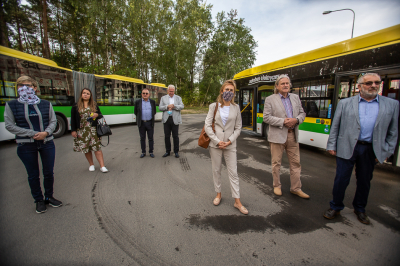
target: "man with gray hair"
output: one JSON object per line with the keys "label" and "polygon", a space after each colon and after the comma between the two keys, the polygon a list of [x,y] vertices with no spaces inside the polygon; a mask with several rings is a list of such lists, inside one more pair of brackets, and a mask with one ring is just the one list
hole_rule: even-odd
{"label": "man with gray hair", "polygon": [[163,157],[169,156],[171,151],[171,139],[170,141],[171,131],[173,137],[175,158],[179,158],[179,138],[178,136],[179,124],[182,124],[181,114],[180,112],[184,107],[181,96],[175,95],[175,85],[168,85],[168,95],[163,96],[160,101],[159,108],[160,111],[163,111],[162,121],[164,125],[165,142],[166,152]]}
{"label": "man with gray hair", "polygon": [[300,153],[298,139],[298,127],[304,120],[306,115],[302,107],[299,96],[295,94],[289,93],[291,85],[290,78],[286,75],[280,75],[275,82],[275,93],[265,99],[263,117],[263,121],[269,125],[268,140],[270,143],[272,170],[274,193],[279,196],[282,195],[280,179],[280,169],[283,152],[285,149],[289,160],[290,170],[290,177],[291,185],[290,192],[302,198],[308,199],[310,197],[301,190],[301,186],[300,175],[301,171],[300,158]]}
{"label": "man with gray hair", "polygon": [[399,103],[395,100],[382,96],[378,95],[379,90],[381,83],[381,79],[379,75],[375,73],[368,73],[358,78],[357,85],[360,91],[359,95],[349,98],[341,100],[337,106],[331,127],[327,147],[328,152],[332,155],[336,156],[337,167],[333,190],[333,198],[330,204],[330,208],[325,212],[323,216],[328,219],[332,219],[336,217],[344,207],[343,201],[345,195],[345,191],[349,183],[355,164],[355,173],[357,181],[356,193],[353,202],[354,212],[361,223],[366,224],[370,224],[369,218],[366,214],[365,209],[367,202],[370,189],[370,181],[372,180],[374,167],[377,162],[381,163],[387,158],[394,153],[397,140],[398,128]]}

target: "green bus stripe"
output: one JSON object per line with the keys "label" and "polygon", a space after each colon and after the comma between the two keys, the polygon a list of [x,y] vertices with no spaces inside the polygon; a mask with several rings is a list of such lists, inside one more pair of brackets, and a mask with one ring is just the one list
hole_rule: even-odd
{"label": "green bus stripe", "polygon": [[4,122],[4,116],[5,106],[0,106],[0,122]]}
{"label": "green bus stripe", "polygon": [[[101,111],[103,115],[110,115],[129,114],[133,114],[134,112],[134,106],[99,106]],[[71,115],[71,106],[53,106],[54,111],[57,112],[64,114],[68,119]],[[0,122],[4,122],[4,114],[5,106],[0,106]],[[156,106],[156,112],[161,112],[158,106]]]}
{"label": "green bus stripe", "polygon": [[[329,124],[327,128],[326,125],[311,123],[307,123],[305,122],[299,125],[299,130],[307,131],[324,134],[329,134],[330,129],[330,125]],[[325,129],[328,128],[327,132],[325,132]]]}

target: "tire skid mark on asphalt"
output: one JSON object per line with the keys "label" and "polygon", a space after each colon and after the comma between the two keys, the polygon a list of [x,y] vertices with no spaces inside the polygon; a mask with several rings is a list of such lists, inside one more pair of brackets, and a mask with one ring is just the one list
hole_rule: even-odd
{"label": "tire skid mark on asphalt", "polygon": [[124,227],[120,222],[113,218],[112,212],[108,209],[106,205],[102,203],[102,198],[103,190],[98,176],[101,174],[97,174],[93,180],[92,191],[92,200],[93,208],[99,224],[100,228],[105,231],[105,232],[115,244],[136,262],[140,265],[171,265],[165,261],[154,254],[149,252],[145,249],[141,247],[138,243],[134,241],[134,237],[127,228]]}

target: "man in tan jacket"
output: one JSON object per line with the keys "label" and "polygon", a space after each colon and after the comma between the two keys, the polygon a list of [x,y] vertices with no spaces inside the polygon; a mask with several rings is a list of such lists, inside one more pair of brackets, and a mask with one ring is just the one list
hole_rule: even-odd
{"label": "man in tan jacket", "polygon": [[289,93],[291,85],[288,75],[280,75],[275,83],[275,93],[265,99],[263,118],[264,122],[269,124],[268,139],[270,143],[272,170],[274,193],[279,196],[282,195],[280,179],[280,169],[283,152],[285,149],[289,160],[291,187],[290,192],[302,198],[309,198],[309,196],[301,190],[301,186],[300,175],[301,171],[299,146],[298,139],[298,125],[304,121],[306,115],[302,107],[299,96],[295,94]]}

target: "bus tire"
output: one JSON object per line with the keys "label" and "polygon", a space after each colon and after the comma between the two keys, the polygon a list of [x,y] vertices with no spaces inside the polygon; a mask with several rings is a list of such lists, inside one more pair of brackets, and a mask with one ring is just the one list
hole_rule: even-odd
{"label": "bus tire", "polygon": [[56,116],[57,122],[56,127],[53,133],[54,138],[58,138],[64,135],[64,134],[66,130],[66,123],[63,117],[62,116],[57,114]]}

